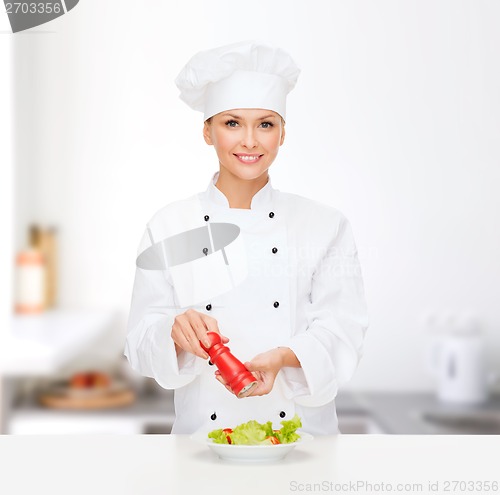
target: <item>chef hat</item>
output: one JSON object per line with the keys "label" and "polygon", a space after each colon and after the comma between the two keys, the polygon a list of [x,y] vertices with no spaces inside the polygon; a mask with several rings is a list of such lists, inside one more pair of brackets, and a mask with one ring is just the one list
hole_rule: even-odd
{"label": "chef hat", "polygon": [[286,96],[295,87],[300,71],[288,53],[281,49],[259,41],[243,41],[199,52],[192,57],[177,76],[175,82],[180,91],[180,98],[193,109],[204,113],[204,120],[222,111],[239,108],[261,108],[275,111],[285,119],[286,109]]}

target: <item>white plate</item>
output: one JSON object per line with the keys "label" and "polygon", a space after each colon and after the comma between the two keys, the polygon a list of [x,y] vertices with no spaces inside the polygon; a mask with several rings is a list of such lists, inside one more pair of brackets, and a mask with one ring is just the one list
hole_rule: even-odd
{"label": "white plate", "polygon": [[241,462],[267,462],[279,460],[283,458],[298,445],[302,444],[313,439],[313,436],[305,432],[297,431],[301,438],[296,442],[286,444],[268,445],[241,445],[219,444],[215,443],[207,437],[207,433],[199,432],[190,436],[191,439],[207,446],[218,456],[222,459],[230,461]]}

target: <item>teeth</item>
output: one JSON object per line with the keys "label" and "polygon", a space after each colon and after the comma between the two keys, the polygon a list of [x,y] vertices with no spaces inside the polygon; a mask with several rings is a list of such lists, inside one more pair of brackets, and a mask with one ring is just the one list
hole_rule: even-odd
{"label": "teeth", "polygon": [[245,161],[255,161],[260,157],[258,156],[246,156],[240,155],[239,158]]}

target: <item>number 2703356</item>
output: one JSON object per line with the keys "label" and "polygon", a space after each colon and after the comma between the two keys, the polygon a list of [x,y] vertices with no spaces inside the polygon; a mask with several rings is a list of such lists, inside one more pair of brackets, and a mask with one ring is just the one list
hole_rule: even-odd
{"label": "number 2703356", "polygon": [[6,11],[7,14],[17,14],[21,13],[40,14],[51,14],[53,13],[58,14],[62,12],[62,6],[60,2],[49,3],[43,2],[35,3],[37,2],[14,2],[12,3],[5,3]]}

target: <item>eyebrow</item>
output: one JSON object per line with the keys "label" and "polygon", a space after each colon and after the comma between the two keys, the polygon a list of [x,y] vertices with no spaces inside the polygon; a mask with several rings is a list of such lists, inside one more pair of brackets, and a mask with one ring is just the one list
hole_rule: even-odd
{"label": "eyebrow", "polygon": [[[224,113],[223,115],[237,119],[244,120],[244,118],[240,116],[234,114]],[[264,120],[270,118],[275,118],[275,115],[271,114],[259,118],[256,120]]]}

